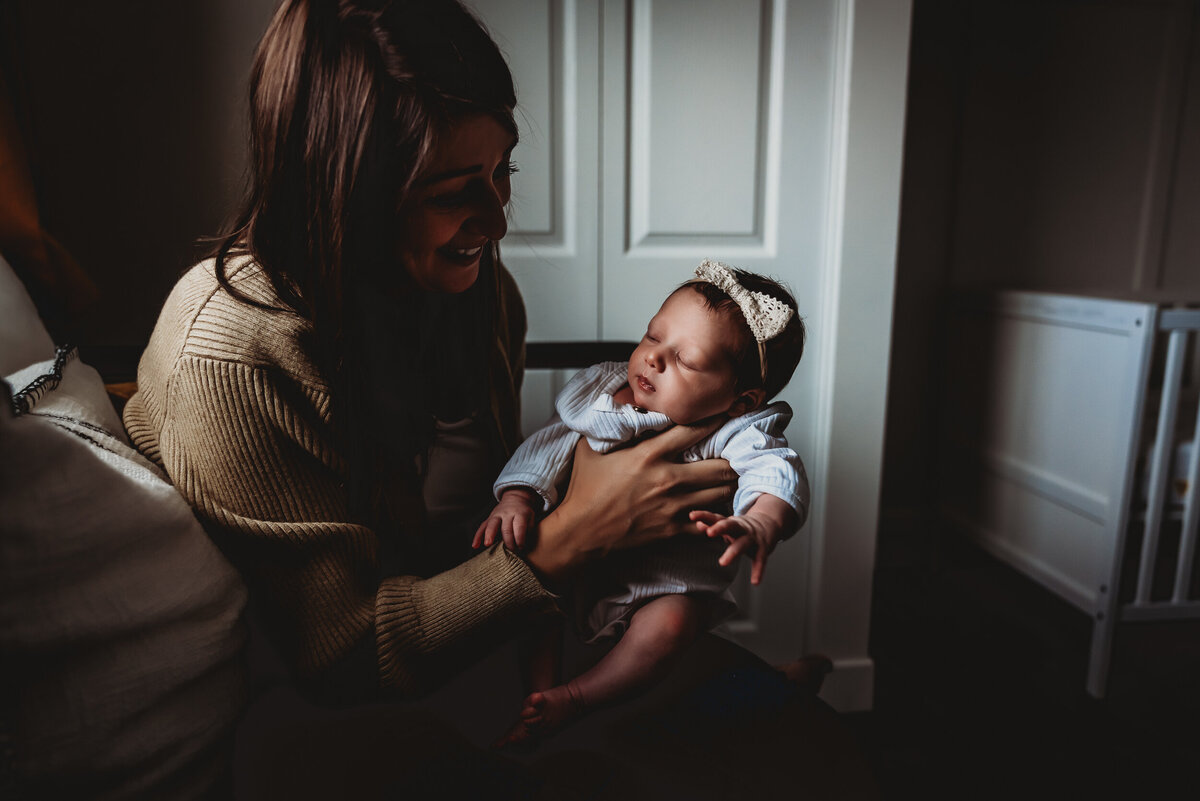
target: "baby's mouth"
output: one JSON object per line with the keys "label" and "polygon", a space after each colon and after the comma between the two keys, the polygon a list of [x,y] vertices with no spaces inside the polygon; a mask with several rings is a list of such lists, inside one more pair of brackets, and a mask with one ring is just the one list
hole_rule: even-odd
{"label": "baby's mouth", "polygon": [[642,391],[649,393],[655,392],[655,387],[640,374],[637,378],[637,384]]}

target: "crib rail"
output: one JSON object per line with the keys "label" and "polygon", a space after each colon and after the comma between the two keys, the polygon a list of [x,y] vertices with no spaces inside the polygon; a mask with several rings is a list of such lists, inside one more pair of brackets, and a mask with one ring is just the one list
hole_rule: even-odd
{"label": "crib rail", "polygon": [[1196,338],[1200,329],[1200,310],[1184,309],[1164,309],[1158,314],[1157,329],[1167,337],[1167,349],[1154,443],[1151,451],[1147,505],[1137,580],[1133,600],[1122,612],[1123,619],[1143,619],[1193,615],[1200,612],[1200,603],[1191,599],[1190,589],[1192,584],[1200,504],[1198,486],[1200,475],[1200,403],[1190,432],[1191,450],[1186,472],[1186,490],[1183,502],[1182,523],[1170,600],[1152,601],[1155,569],[1158,559],[1177,437],[1177,420],[1190,338]]}
{"label": "crib rail", "polygon": [[[1117,626],[1123,622],[1199,618],[1200,472],[1200,305],[1163,304],[1159,298],[1122,299],[1038,292],[1000,291],[957,295],[952,313],[942,443],[942,468],[938,490],[946,523],[1090,616],[1093,625],[1086,685],[1090,695],[1104,698]],[[1180,454],[1189,441],[1191,452],[1185,461]]]}

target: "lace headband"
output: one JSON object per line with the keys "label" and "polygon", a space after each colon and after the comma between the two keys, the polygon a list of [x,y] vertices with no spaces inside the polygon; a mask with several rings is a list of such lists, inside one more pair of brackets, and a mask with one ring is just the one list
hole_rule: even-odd
{"label": "lace headband", "polygon": [[729,266],[720,262],[706,259],[695,269],[695,276],[714,285],[726,293],[738,306],[746,320],[752,334],[760,345],[781,333],[793,315],[793,310],[783,301],[764,293],[748,290],[740,284]]}

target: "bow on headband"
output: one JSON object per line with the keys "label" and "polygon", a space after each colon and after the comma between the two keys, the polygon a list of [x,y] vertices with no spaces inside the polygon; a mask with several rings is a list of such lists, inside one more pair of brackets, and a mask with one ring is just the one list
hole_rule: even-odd
{"label": "bow on headband", "polygon": [[712,260],[706,259],[695,269],[695,276],[720,288],[736,303],[744,316],[756,341],[762,343],[778,335],[784,329],[794,311],[784,302],[767,294],[748,290],[739,283],[728,265]]}

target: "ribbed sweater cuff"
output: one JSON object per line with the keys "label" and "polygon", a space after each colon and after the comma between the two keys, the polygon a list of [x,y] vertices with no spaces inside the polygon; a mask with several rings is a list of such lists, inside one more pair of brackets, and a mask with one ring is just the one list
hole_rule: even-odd
{"label": "ribbed sweater cuff", "polygon": [[376,605],[376,631],[381,685],[405,692],[419,691],[440,677],[426,674],[426,668],[436,672],[439,654],[452,650],[458,653],[487,649],[498,633],[512,633],[538,615],[554,608],[554,596],[545,589],[524,561],[499,544],[454,569],[428,579],[397,577],[385,579],[378,591]]}

